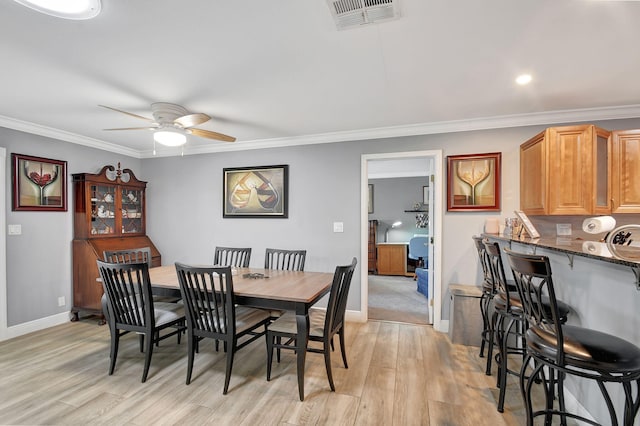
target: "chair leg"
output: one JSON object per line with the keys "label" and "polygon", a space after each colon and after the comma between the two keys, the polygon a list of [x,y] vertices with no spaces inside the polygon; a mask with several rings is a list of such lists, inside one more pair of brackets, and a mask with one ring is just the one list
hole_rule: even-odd
{"label": "chair leg", "polygon": [[187,372],[186,385],[189,385],[191,381],[193,367],[196,348],[198,343],[198,339],[194,336],[192,332],[188,332],[187,336],[188,342],[188,367]]}
{"label": "chair leg", "polygon": [[116,360],[118,351],[119,343],[119,339],[120,335],[118,330],[114,328],[111,329],[111,343],[110,360],[109,375],[112,375],[115,369]]}
{"label": "chair leg", "polygon": [[494,342],[496,337],[496,331],[497,313],[494,313],[492,316],[489,328],[488,335],[489,336],[488,341],[488,346],[487,355],[485,375],[491,375],[492,367],[492,363]]}
{"label": "chair leg", "polygon": [[346,351],[344,337],[344,327],[339,330],[338,335],[339,333],[339,338],[341,349],[342,357],[344,364],[345,368],[348,368],[347,360],[346,355]]}
{"label": "chair leg", "polygon": [[335,388],[332,375],[331,364],[330,354],[331,352],[329,342],[325,341],[323,344],[323,348],[325,364],[328,380],[330,385],[331,391],[335,391]]}
{"label": "chair leg", "polygon": [[149,369],[152,356],[154,341],[153,337],[153,333],[149,333],[149,336],[147,336],[145,348],[145,361],[143,374],[142,379],[143,384],[146,381]]}
{"label": "chair leg", "polygon": [[267,342],[267,381],[270,381],[273,355],[273,344],[275,337],[267,332],[266,344]]}
{"label": "chair leg", "polygon": [[232,342],[231,341],[229,346],[225,340],[224,345],[227,349],[226,367],[224,388],[223,391],[223,395],[227,395],[230,379],[233,363],[235,348],[237,343],[234,338]]}
{"label": "chair leg", "polygon": [[140,352],[143,353],[144,351],[144,345],[145,335],[143,334],[139,334],[139,340]]}
{"label": "chair leg", "polygon": [[[508,337],[515,324],[515,320],[511,318],[506,328],[499,332],[500,355],[499,376],[499,392],[498,411],[502,413],[504,410],[504,404],[506,392],[506,384],[508,372]],[[504,326],[504,319],[499,320],[501,328]]]}
{"label": "chair leg", "polygon": [[488,332],[488,323],[487,314],[484,309],[484,300],[487,296],[483,293],[480,299],[480,310],[482,318],[483,324],[483,330],[481,335],[482,337],[480,347],[479,357],[484,357],[484,353],[486,340],[486,335]]}
{"label": "chair leg", "polygon": [[528,378],[526,375],[526,369],[531,358],[527,355],[521,369],[520,378],[520,388],[523,399],[525,403],[527,426],[533,426],[533,409],[531,397],[531,390],[533,385],[536,381],[540,373],[540,371],[543,367],[542,364],[534,364],[534,368]]}

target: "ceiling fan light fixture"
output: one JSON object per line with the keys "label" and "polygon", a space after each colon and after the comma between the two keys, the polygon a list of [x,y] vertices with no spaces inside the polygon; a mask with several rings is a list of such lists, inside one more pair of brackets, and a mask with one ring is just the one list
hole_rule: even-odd
{"label": "ceiling fan light fixture", "polygon": [[58,0],[54,1],[50,0],[13,0],[20,4],[42,13],[59,18],[77,20],[84,20],[96,17],[101,11],[101,0]]}
{"label": "ceiling fan light fixture", "polygon": [[159,143],[163,145],[172,147],[184,145],[186,142],[186,135],[183,133],[175,130],[163,129],[154,132],[154,140]]}

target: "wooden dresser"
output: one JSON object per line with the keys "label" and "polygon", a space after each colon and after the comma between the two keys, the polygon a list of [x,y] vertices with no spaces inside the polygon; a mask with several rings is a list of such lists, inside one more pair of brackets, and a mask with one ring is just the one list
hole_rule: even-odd
{"label": "wooden dresser", "polygon": [[377,273],[380,275],[400,275],[404,276],[408,275],[407,268],[407,259],[408,243],[381,243],[377,245]]}

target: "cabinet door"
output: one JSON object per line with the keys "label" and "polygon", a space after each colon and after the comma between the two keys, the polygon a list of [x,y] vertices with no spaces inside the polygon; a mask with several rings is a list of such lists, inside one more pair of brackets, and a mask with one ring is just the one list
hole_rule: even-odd
{"label": "cabinet door", "polygon": [[546,202],[547,192],[547,177],[545,135],[544,131],[523,144],[520,149],[520,209],[526,213],[532,215],[541,215],[546,213],[547,201]]}
{"label": "cabinet door", "polygon": [[144,191],[140,188],[122,186],[121,189],[121,232],[123,235],[130,234],[145,234],[144,211]]}
{"label": "cabinet door", "polygon": [[405,275],[406,273],[407,251],[406,253],[407,248],[406,244],[382,244],[378,246],[378,275]]}
{"label": "cabinet door", "polygon": [[116,218],[115,214],[116,208],[116,186],[101,184],[91,184],[89,187],[90,195],[91,227],[90,234],[95,235],[110,236],[116,234]]}
{"label": "cabinet door", "polygon": [[636,130],[620,131],[613,131],[611,179],[612,185],[612,213],[640,213],[640,129]]}
{"label": "cabinet door", "polygon": [[548,142],[548,159],[549,173],[548,177],[549,201],[547,214],[556,215],[585,215],[592,214],[593,208],[593,126],[572,126],[559,128],[551,128],[547,130]]}

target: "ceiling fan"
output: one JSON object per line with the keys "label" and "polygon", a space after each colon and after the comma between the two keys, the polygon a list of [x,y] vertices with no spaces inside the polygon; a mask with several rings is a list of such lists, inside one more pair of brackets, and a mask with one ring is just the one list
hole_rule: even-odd
{"label": "ceiling fan", "polygon": [[151,108],[153,119],[104,105],[98,106],[108,109],[150,122],[150,125],[145,127],[135,127],[103,129],[108,131],[131,130],[150,130],[154,132],[154,141],[167,146],[178,146],[183,145],[186,141],[186,135],[190,134],[195,136],[228,142],[234,142],[237,138],[220,133],[194,127],[200,125],[210,120],[211,117],[203,113],[192,113],[182,106],[170,103],[160,102],[151,104]]}

